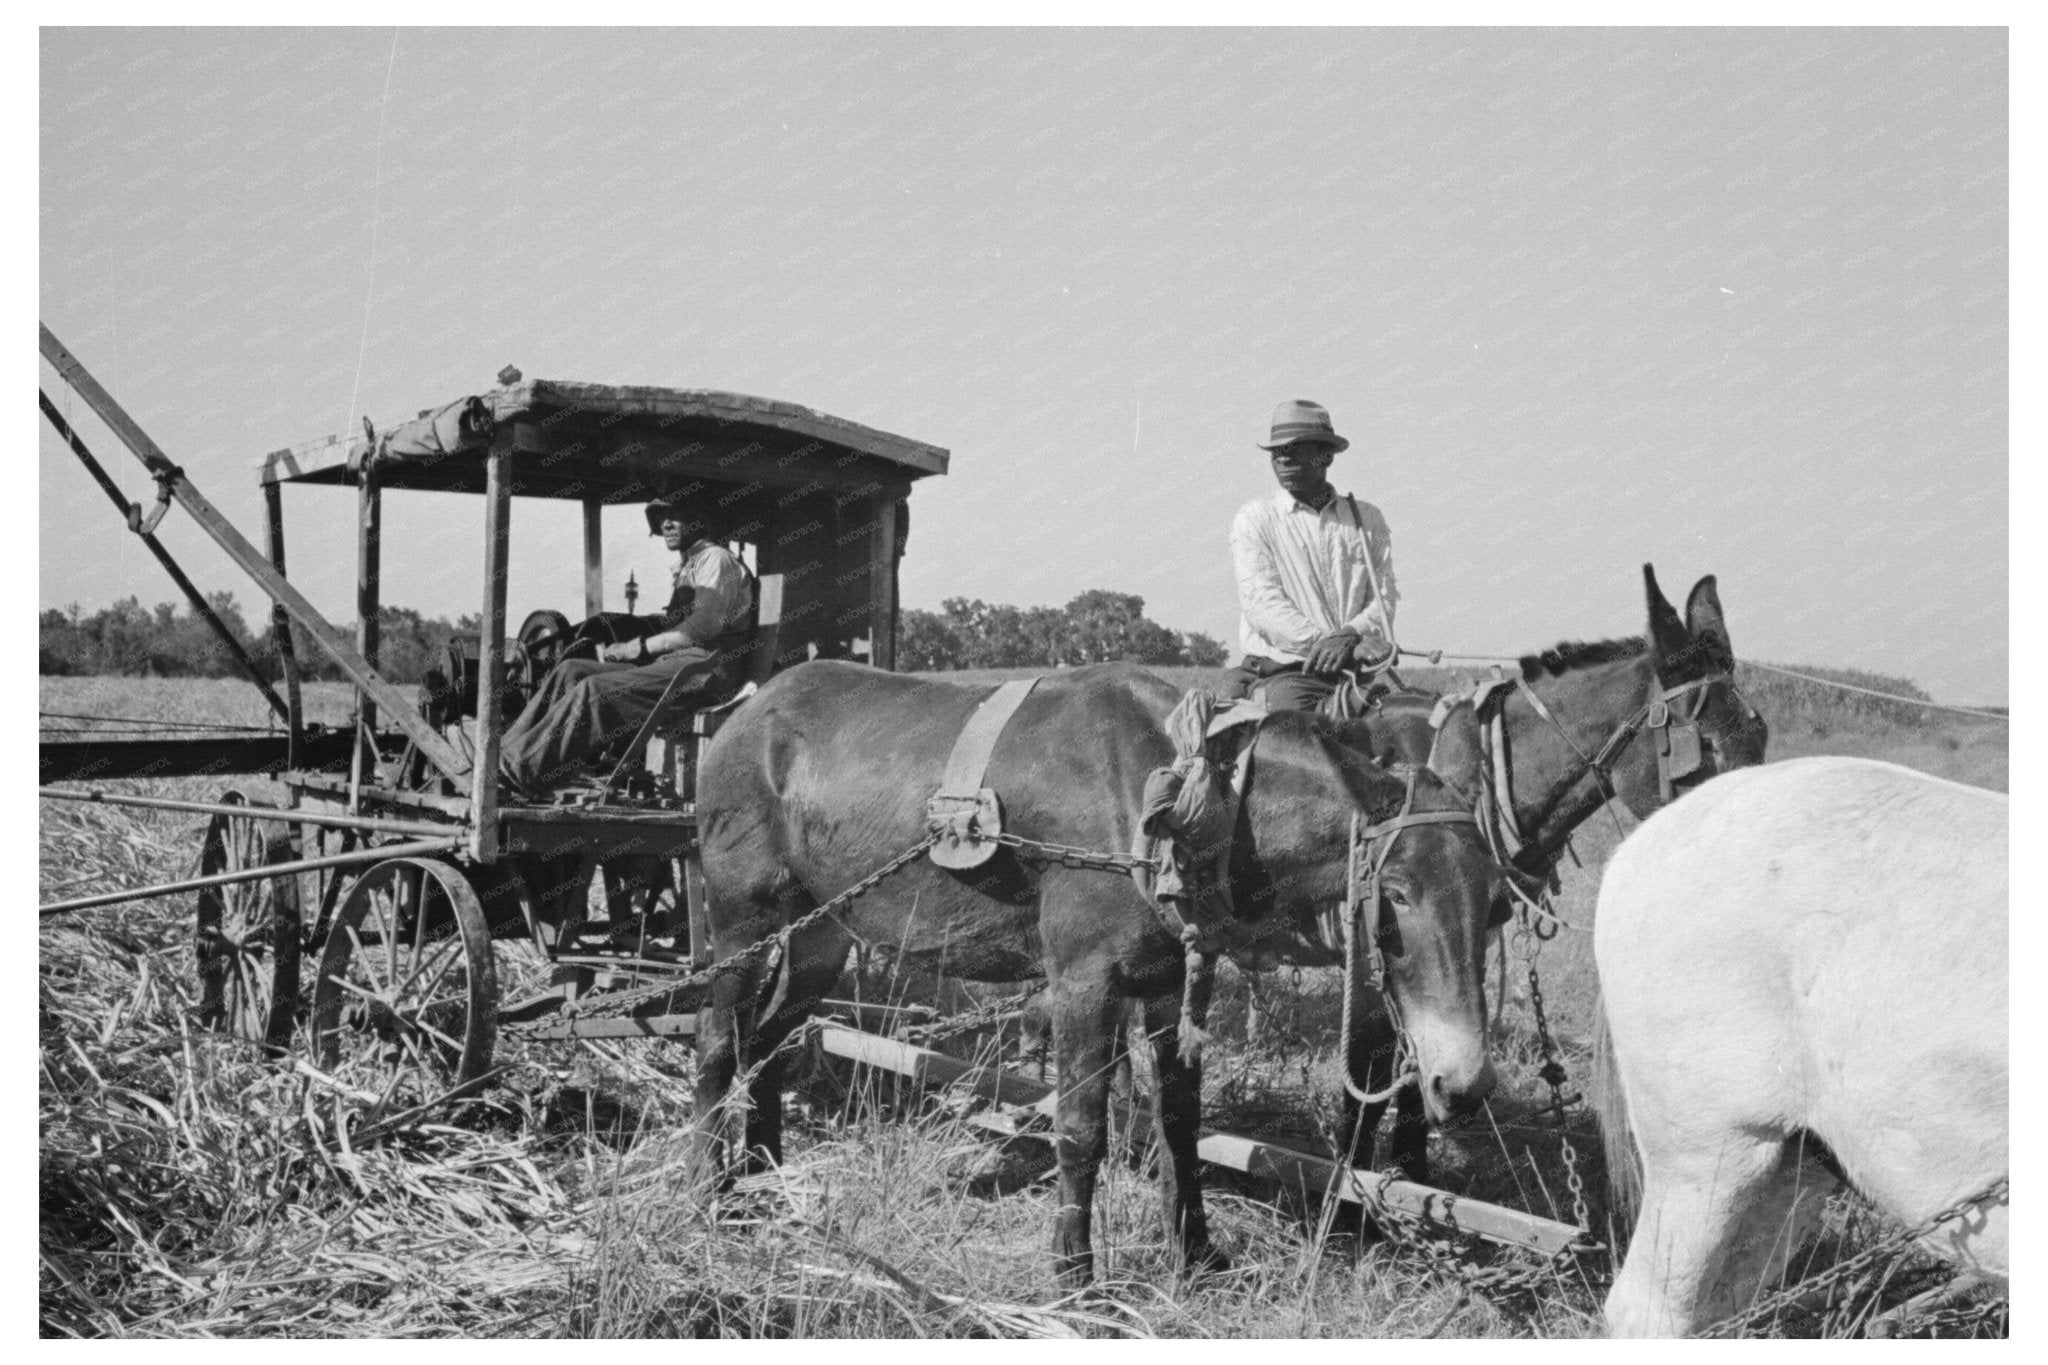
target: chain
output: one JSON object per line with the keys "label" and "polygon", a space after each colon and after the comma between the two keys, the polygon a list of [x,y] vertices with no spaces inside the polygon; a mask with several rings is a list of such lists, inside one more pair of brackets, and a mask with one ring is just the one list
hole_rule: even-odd
{"label": "chain", "polygon": [[1151,866],[1148,861],[1131,854],[1101,853],[1083,848],[1032,839],[1009,832],[999,832],[992,837],[998,844],[1036,855],[1041,860],[1058,862],[1061,866],[1073,869],[1106,871],[1127,875],[1134,869]]}
{"label": "chain", "polygon": [[1983,1189],[1952,1203],[1917,1225],[1892,1233],[1861,1252],[1812,1277],[1772,1293],[1749,1308],[1716,1323],[1698,1334],[1702,1338],[1731,1337],[1773,1316],[1785,1307],[1824,1291],[1873,1266],[1939,1229],[1942,1225],[2009,1193],[2009,1176],[2000,1176]]}
{"label": "chain", "polygon": [[741,969],[802,930],[831,917],[922,856],[938,842],[938,835],[929,835],[851,887],[771,935],[765,936],[739,952],[677,980],[661,980],[647,986],[603,992],[573,1003],[549,1019],[550,1023],[572,1018],[617,1017],[643,1001],[705,985],[717,976]]}
{"label": "chain", "polygon": [[[1371,1216],[1391,1242],[1420,1255],[1434,1269],[1461,1283],[1468,1291],[1494,1298],[1520,1294],[1534,1300],[1553,1288],[1557,1280],[1575,1267],[1579,1247],[1566,1247],[1551,1256],[1533,1259],[1530,1251],[1501,1256],[1511,1249],[1487,1247],[1475,1234],[1458,1234],[1445,1226],[1388,1206],[1384,1197],[1385,1188],[1396,1176],[1383,1174],[1370,1202]],[[1474,1255],[1488,1255],[1494,1258],[1490,1263],[1475,1262]]]}
{"label": "chain", "polygon": [[1585,1230],[1589,1225],[1589,1212],[1576,1149],[1570,1138],[1565,1119],[1570,1108],[1581,1101],[1580,1095],[1567,1095],[1563,1088],[1568,1078],[1548,1023],[1537,963],[1545,936],[1536,928],[1531,916],[1526,912],[1517,917],[1518,927],[1512,939],[1512,949],[1527,968],[1530,1004],[1542,1059],[1538,1074],[1548,1088],[1551,1102],[1538,1112],[1555,1115],[1575,1226]]}
{"label": "chain", "polygon": [[1003,1023],[1018,1013],[1022,1007],[1039,993],[1039,988],[1034,988],[987,1002],[966,1013],[926,1024],[908,1026],[902,1032],[914,1036],[918,1045],[928,1048],[959,1035],[992,1025]]}

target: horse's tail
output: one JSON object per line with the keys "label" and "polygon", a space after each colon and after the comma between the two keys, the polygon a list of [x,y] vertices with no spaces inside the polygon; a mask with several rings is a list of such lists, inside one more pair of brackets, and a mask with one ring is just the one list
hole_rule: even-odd
{"label": "horse's tail", "polygon": [[1610,1218],[1617,1240],[1633,1227],[1641,1195],[1642,1171],[1626,1096],[1615,1059],[1612,1036],[1602,995],[1596,993],[1594,1011],[1596,1024],[1591,1085],[1593,1107],[1601,1129],[1609,1190]]}

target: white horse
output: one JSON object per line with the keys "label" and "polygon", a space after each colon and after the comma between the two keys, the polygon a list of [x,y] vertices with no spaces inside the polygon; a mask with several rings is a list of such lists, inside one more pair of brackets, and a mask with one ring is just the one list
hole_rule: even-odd
{"label": "white horse", "polygon": [[[1819,1137],[1857,1190],[1910,1228],[2008,1173],[2008,798],[1883,762],[1831,757],[1796,760],[1723,774],[1648,819],[1611,857],[1598,898],[1595,947],[1609,1041],[1602,1111],[1622,1221],[1639,1155],[1642,1207],[1624,1265],[1605,1303],[1610,1332],[1624,1336],[1684,1336],[1747,1306],[1816,1228],[1821,1201],[1838,1183],[1817,1164],[1800,1160],[1802,1133]],[[2008,1202],[2002,1199],[1941,1225],[1924,1243],[2001,1287],[2008,1277]]]}

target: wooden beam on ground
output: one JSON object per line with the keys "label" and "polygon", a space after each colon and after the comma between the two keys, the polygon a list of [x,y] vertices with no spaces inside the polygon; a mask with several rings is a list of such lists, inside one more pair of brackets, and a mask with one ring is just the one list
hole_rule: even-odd
{"label": "wooden beam on ground", "polygon": [[470,766],[416,710],[409,698],[375,672],[349,643],[200,492],[45,325],[39,325],[41,354],[158,480],[166,491],[250,578],[305,629],[311,641],[325,653],[401,727],[435,766],[457,783],[466,781]]}
{"label": "wooden beam on ground", "polygon": [[[1362,1168],[1340,1168],[1337,1163],[1275,1144],[1234,1134],[1203,1131],[1197,1145],[1202,1160],[1297,1188],[1309,1195],[1332,1194],[1339,1199],[1417,1219],[1433,1227],[1550,1255],[1587,1242],[1583,1233],[1572,1225],[1382,1175]],[[976,1066],[915,1045],[828,1024],[820,1028],[821,1046],[830,1053],[901,1074],[928,1086],[960,1085],[976,1096],[1050,1115],[1056,1099],[1055,1088],[1005,1069]],[[1149,1126],[1149,1115],[1112,1101],[1122,1120],[1134,1134]],[[1008,1132],[1023,1132],[1027,1125],[1014,1115],[1005,1122],[980,1125]]]}

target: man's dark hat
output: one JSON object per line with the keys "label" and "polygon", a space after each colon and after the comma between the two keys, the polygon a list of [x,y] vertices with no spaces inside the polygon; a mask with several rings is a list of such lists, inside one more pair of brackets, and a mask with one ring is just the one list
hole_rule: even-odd
{"label": "man's dark hat", "polygon": [[672,493],[663,495],[648,503],[645,509],[650,535],[660,535],[662,521],[670,516],[688,525],[702,529],[703,518],[691,509],[690,500],[678,494]]}
{"label": "man's dark hat", "polygon": [[1349,442],[1334,432],[1328,411],[1321,405],[1309,400],[1291,400],[1278,404],[1272,416],[1270,440],[1258,444],[1260,449],[1272,451],[1300,441],[1313,441],[1328,444],[1338,453],[1348,448]]}

